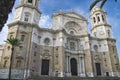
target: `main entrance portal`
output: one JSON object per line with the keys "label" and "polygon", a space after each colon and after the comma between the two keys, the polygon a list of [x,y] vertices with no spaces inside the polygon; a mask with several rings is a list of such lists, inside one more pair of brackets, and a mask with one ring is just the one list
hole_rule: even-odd
{"label": "main entrance portal", "polygon": [[49,75],[49,60],[42,60],[42,64],[41,71],[41,75]]}
{"label": "main entrance portal", "polygon": [[100,76],[101,74],[101,68],[100,63],[95,63],[97,76]]}
{"label": "main entrance portal", "polygon": [[77,76],[77,63],[76,59],[72,58],[70,61],[71,67],[71,75],[76,76]]}

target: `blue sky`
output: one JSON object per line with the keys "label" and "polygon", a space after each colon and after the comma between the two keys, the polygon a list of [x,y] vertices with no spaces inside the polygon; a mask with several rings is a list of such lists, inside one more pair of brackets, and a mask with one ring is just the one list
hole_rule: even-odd
{"label": "blue sky", "polygon": [[[51,16],[53,12],[59,12],[60,8],[61,9],[64,11],[68,11],[72,9],[78,13],[85,16],[88,20],[89,24],[88,28],[90,29],[91,27],[89,16],[89,5],[95,0],[40,0],[40,4],[39,8],[42,13],[41,19],[40,22],[39,21],[41,27],[50,27],[51,25]],[[120,1],[118,0],[118,1],[116,4],[114,0],[108,0],[108,1],[105,5],[103,9],[107,12],[107,19],[109,24],[112,25],[112,29],[114,38],[118,39],[117,40],[117,47],[119,55],[120,58],[120,8],[119,4],[120,6]],[[0,44],[3,44],[7,36],[8,30],[6,24],[5,25],[5,26],[3,30],[2,31],[1,33],[0,31]],[[12,21],[15,10],[13,8],[13,12],[11,14],[10,12],[9,18],[7,22],[7,24],[11,22]],[[15,7],[18,3],[19,5],[19,0],[16,0]],[[90,30],[89,31],[90,33]]]}

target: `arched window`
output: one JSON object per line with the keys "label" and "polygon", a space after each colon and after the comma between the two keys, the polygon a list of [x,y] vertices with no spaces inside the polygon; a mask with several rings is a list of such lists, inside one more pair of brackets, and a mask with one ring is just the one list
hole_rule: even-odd
{"label": "arched window", "polygon": [[70,42],[70,50],[75,50],[75,43],[74,42]]}
{"label": "arched window", "polygon": [[13,35],[10,35],[10,38],[13,38]]}
{"label": "arched window", "polygon": [[28,0],[28,3],[32,3],[32,0]]}
{"label": "arched window", "polygon": [[103,14],[102,17],[103,22],[105,20]]}
{"label": "arched window", "polygon": [[36,0],[35,2],[35,6],[37,6],[38,1]]}
{"label": "arched window", "polygon": [[30,20],[31,14],[29,12],[25,12],[24,15],[24,20],[25,22],[29,22]]}
{"label": "arched window", "polygon": [[4,63],[3,67],[6,68],[7,66],[7,60],[5,60]]}
{"label": "arched window", "polygon": [[94,16],[93,19],[94,23],[96,23],[96,20]]}
{"label": "arched window", "polygon": [[21,35],[21,41],[24,41],[25,39],[25,35]]}
{"label": "arched window", "polygon": [[8,46],[7,49],[10,50],[10,46]]}
{"label": "arched window", "polygon": [[70,34],[73,35],[74,35],[74,31],[70,31]]}
{"label": "arched window", "polygon": [[20,50],[24,49],[23,48],[23,46],[19,46]]}
{"label": "arched window", "polygon": [[107,30],[108,37],[110,37],[110,30]]}
{"label": "arched window", "polygon": [[38,53],[34,52],[34,56],[38,55],[36,54]]}
{"label": "arched window", "polygon": [[96,37],[96,32],[94,32],[94,36]]}
{"label": "arched window", "polygon": [[98,15],[97,20],[98,18],[98,22],[100,22],[100,17]]}
{"label": "arched window", "polygon": [[29,20],[30,15],[29,14],[25,14],[24,21],[28,22]]}
{"label": "arched window", "polygon": [[18,69],[21,65],[21,60],[17,60],[16,66]]}

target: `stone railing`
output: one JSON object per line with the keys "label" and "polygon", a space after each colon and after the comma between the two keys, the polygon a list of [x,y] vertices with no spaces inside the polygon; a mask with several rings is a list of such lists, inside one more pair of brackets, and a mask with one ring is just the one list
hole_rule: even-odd
{"label": "stone railing", "polygon": [[34,76],[34,77],[30,79],[26,79],[29,80],[120,80],[120,78],[116,77],[42,77]]}
{"label": "stone railing", "polygon": [[[11,72],[11,78],[14,79],[23,79],[24,77],[24,70],[18,69],[13,69]],[[0,79],[7,79],[8,78],[9,70],[10,69],[0,69]]]}
{"label": "stone railing", "polygon": [[83,54],[83,51],[81,50],[74,50],[66,49],[65,51],[70,53],[77,54]]}

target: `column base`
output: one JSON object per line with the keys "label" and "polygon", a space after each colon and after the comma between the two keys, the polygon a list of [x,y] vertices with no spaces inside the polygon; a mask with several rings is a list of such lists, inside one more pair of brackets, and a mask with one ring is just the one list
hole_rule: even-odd
{"label": "column base", "polygon": [[70,72],[66,72],[65,75],[66,77],[70,77],[71,75],[71,73]]}
{"label": "column base", "polygon": [[62,72],[58,72],[57,76],[58,74],[58,77],[64,77],[64,73]]}
{"label": "column base", "polygon": [[86,75],[86,77],[94,77],[93,72],[87,72]]}
{"label": "column base", "polygon": [[86,77],[86,74],[84,73],[79,73],[79,76],[82,77]]}

